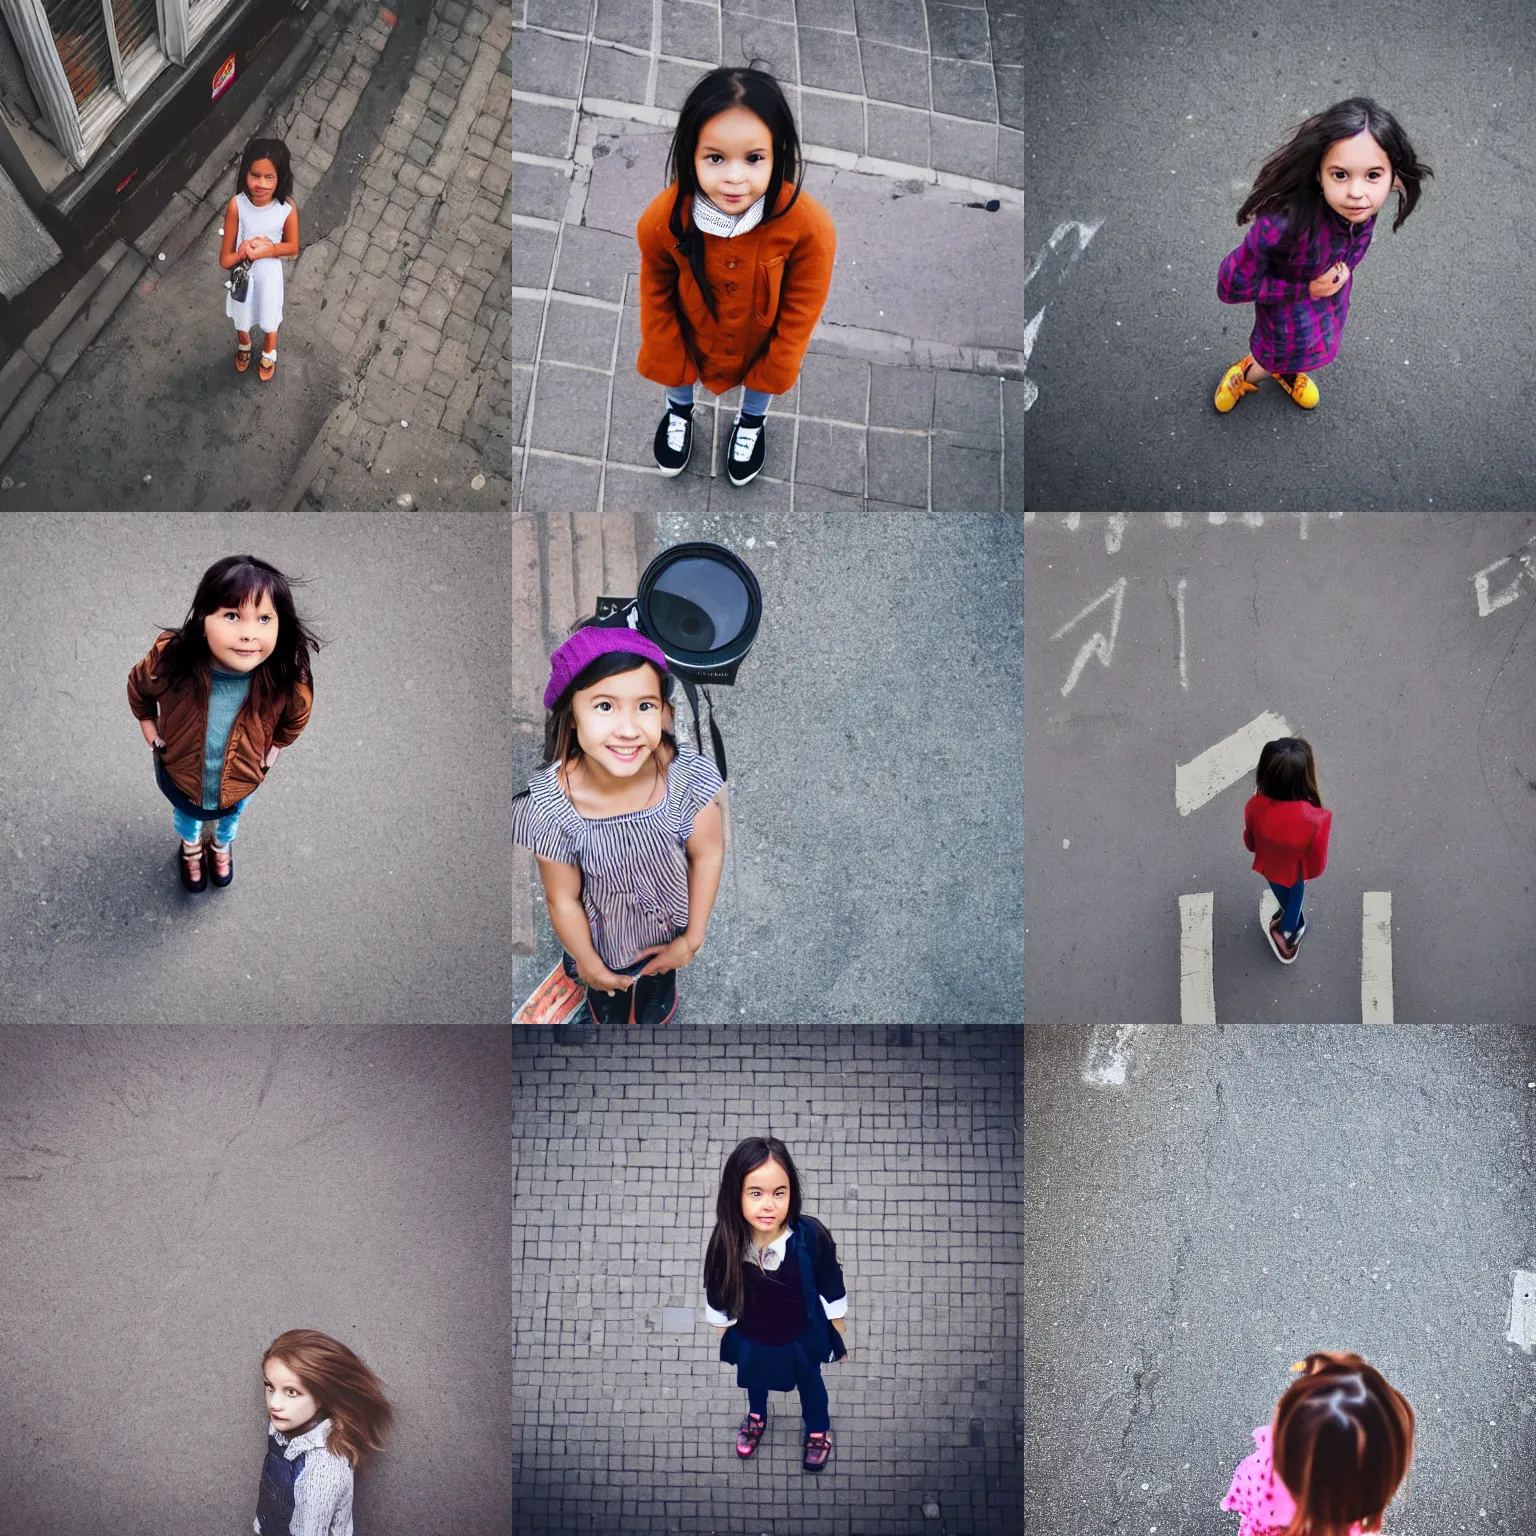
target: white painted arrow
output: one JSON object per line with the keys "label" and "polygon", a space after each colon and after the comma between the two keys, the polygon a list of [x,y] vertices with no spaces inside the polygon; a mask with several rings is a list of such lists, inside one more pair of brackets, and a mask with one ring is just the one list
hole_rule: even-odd
{"label": "white painted arrow", "polygon": [[1266,711],[1186,764],[1176,765],[1176,803],[1180,815],[1187,816],[1256,767],[1260,751],[1266,742],[1291,735],[1290,727],[1282,716]]}
{"label": "white painted arrow", "polygon": [[1077,684],[1083,670],[1091,656],[1096,656],[1107,669],[1110,664],[1122,610],[1127,578],[1123,576],[1100,597],[1092,601],[1050,637],[1053,642],[1059,639],[1096,609],[1112,599],[1114,604],[1108,638],[1100,631],[1095,631],[1079,650],[1067,679],[1060,690],[1063,697],[1070,694]]}

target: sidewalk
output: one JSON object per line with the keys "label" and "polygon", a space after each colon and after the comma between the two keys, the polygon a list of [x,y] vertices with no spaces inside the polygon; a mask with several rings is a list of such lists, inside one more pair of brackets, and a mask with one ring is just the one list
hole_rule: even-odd
{"label": "sidewalk", "polygon": [[[116,245],[0,372],[0,510],[370,509],[385,506],[494,510],[510,500],[510,123],[512,11],[489,0],[413,0],[396,14],[369,0],[330,0],[319,6],[302,51],[134,246]],[[292,152],[301,237],[300,257],[288,264],[277,377],[269,385],[235,373],[217,250],[241,150],[253,134],[282,137]],[[309,222],[329,206],[336,211],[332,229]]]}
{"label": "sidewalk", "polygon": [[[517,229],[512,383],[518,504],[535,513],[705,511],[911,507],[943,512],[1021,511],[1023,395],[1023,8],[995,0],[986,8],[892,0],[765,6],[758,1],[603,0],[585,33],[569,32],[571,6],[529,0],[515,50],[512,220]],[[685,476],[666,482],[650,457],[661,392],[634,371],[638,341],[636,216],[664,184],[664,161],[677,108],[696,78],[718,63],[766,65],[786,88],[809,163],[804,186],[832,212],[840,244],[832,291],[797,387],[772,406],[766,471],[748,488],[731,488],[718,463],[736,394],[717,401],[702,391],[694,458]]]}

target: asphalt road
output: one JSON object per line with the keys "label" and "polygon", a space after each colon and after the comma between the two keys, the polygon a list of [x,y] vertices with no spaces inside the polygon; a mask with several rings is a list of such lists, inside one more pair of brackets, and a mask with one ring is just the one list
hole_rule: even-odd
{"label": "asphalt road", "polygon": [[[1528,934],[1536,850],[1536,583],[1517,556],[1536,556],[1536,517],[1432,514],[1265,515],[1259,524],[1143,514],[1126,518],[1041,516],[1026,527],[1026,1021],[1042,1024],[1179,1020],[1181,1016],[1181,894],[1212,893],[1216,1021],[1341,1022],[1360,1021],[1364,892],[1391,892],[1396,1021],[1529,1023],[1536,1014],[1536,962]],[[1240,839],[1258,750],[1244,760],[1243,776],[1185,815],[1177,808],[1177,769],[1268,711],[1312,742],[1333,830],[1328,871],[1307,887],[1308,933],[1296,965],[1277,964],[1258,924],[1262,881]],[[1475,575],[1484,571],[1489,613],[1481,614]],[[1184,612],[1184,682],[1180,670],[1180,603]],[[1089,650],[1096,633],[1109,662]]]}
{"label": "asphalt road", "polygon": [[1530,1457],[1536,1449],[1536,1360],[1508,1339],[1516,1272],[1532,1270],[1532,1129],[1536,1106],[1536,1043],[1528,1027],[1393,1030],[1350,1027],[1151,1029],[1125,1038],[1116,1029],[1032,1029],[1026,1036],[1026,1528],[1033,1532],[1143,1536],[1236,1536],[1238,1517],[1218,1508],[1254,1427],[1270,1421],[1292,1364],[1314,1348],[1354,1349],[1380,1368],[1416,1409],[1418,1444],[1409,1477],[1385,1521],[1393,1536],[1532,1531],[1536,1522]]}
{"label": "asphalt road", "polygon": [[[696,538],[727,544],[751,565],[763,587],[762,629],[734,688],[713,689],[728,756],[732,845],[704,949],[679,976],[680,1022],[1001,1023],[1020,1019],[1022,1004],[1020,600],[1022,529],[1016,516],[943,517],[893,510],[878,521],[821,510],[804,494],[793,513],[659,514],[659,548]],[[560,954],[541,911],[538,955],[514,968],[519,995],[526,996]]]}
{"label": "asphalt road", "polygon": [[7,1298],[0,1381],[11,1408],[0,1458],[0,1531],[68,1536],[202,1536],[251,1530],[265,1445],[260,1353],[282,1330],[315,1327],[349,1344],[382,1379],[399,1416],[394,1438],[356,1485],[357,1529],[381,1536],[451,1536],[509,1530],[511,1517],[510,1344],[505,1324],[511,1260],[511,1049],[507,1030],[296,1028],[249,1018],[197,1028],[145,1026],[0,1030],[0,1289]]}
{"label": "asphalt road", "polygon": [[[0,1021],[30,1023],[202,1023],[217,1018],[311,1022],[502,1023],[511,1016],[507,964],[511,919],[504,819],[508,793],[508,536],[506,523],[484,516],[12,515],[0,519],[0,706],[7,764],[0,822],[6,859],[0,881]],[[248,803],[238,835],[234,886],[189,897],[176,880],[172,820],[126,700],[126,676],[162,628],[182,622],[201,574],[217,557],[246,549],[309,581],[300,606],[328,642],[316,659],[312,723]]]}
{"label": "asphalt road", "polygon": [[[1429,0],[1375,1],[1299,16],[1257,0],[1161,0],[1131,7],[1091,0],[1054,11],[1030,32],[1031,137],[1025,247],[1046,257],[1026,288],[1026,315],[1041,316],[1026,371],[1039,392],[1030,413],[1026,506],[1038,509],[1528,509],[1536,465],[1524,392],[1503,382],[1531,351],[1531,321],[1519,297],[1531,289],[1529,169],[1536,157],[1536,124],[1529,113],[1536,14],[1518,0],[1475,0],[1450,10]],[[1215,294],[1219,263],[1241,238],[1234,216],[1261,163],[1301,119],[1355,93],[1372,95],[1397,115],[1434,176],[1416,212],[1395,236],[1384,216],[1357,279],[1339,359],[1317,373],[1321,404],[1306,414],[1271,385],[1222,418],[1211,401],[1222,371],[1246,351],[1252,308],[1222,305]],[[1076,231],[1047,244],[1069,222],[1095,229],[1084,248]]]}

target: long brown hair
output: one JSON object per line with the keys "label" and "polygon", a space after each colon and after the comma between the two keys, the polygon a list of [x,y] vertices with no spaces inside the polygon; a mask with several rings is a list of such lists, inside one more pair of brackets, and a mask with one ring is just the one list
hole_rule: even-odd
{"label": "long brown hair", "polygon": [[797,1170],[783,1142],[771,1137],[748,1137],[731,1152],[722,1174],[716,1209],[717,1221],[706,1251],[705,1264],[706,1291],[712,1289],[721,1297],[727,1316],[739,1317],[745,1296],[744,1259],[747,1244],[752,1238],[742,1210],[744,1182],[751,1172],[772,1159],[785,1169],[789,1185],[789,1203],[785,1224],[792,1229],[801,1216],[801,1191]]}
{"label": "long brown hair", "polygon": [[1320,809],[1324,808],[1319,791],[1314,753],[1309,742],[1300,738],[1282,738],[1266,743],[1262,749],[1255,775],[1257,791],[1275,801],[1306,801]]}
{"label": "long brown hair", "polygon": [[1367,1532],[1379,1530],[1382,1515],[1406,1474],[1413,1453],[1415,1418],[1409,1402],[1357,1353],[1318,1350],[1307,1356],[1304,1373],[1285,1391],[1276,1410],[1273,1437],[1273,1466],[1297,1505],[1285,1536],[1346,1536],[1357,1520]]}
{"label": "long brown hair", "polygon": [[394,1425],[395,1412],[385,1395],[382,1382],[350,1348],[326,1334],[308,1328],[285,1331],[270,1344],[263,1356],[263,1366],[274,1357],[289,1367],[315,1399],[322,1416],[332,1420],[325,1448],[348,1461],[354,1468],[363,1469],[371,1455],[380,1449]]}

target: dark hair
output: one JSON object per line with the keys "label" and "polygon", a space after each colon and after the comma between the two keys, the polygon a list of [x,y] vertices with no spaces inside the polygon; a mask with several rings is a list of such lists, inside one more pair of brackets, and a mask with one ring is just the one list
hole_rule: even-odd
{"label": "dark hair", "polygon": [[283,140],[274,138],[254,138],[248,142],[238,168],[236,192],[249,195],[246,178],[251,167],[257,159],[269,159],[277,172],[277,183],[273,202],[292,203],[294,183],[289,150]]}
{"label": "dark hair", "polygon": [[315,1400],[323,1416],[332,1420],[325,1447],[355,1468],[364,1468],[370,1455],[381,1448],[394,1423],[395,1414],[379,1379],[348,1346],[317,1330],[300,1329],[283,1332],[264,1352],[262,1364],[275,1357],[290,1368]]}
{"label": "dark hair", "polygon": [[297,614],[291,587],[304,582],[287,578],[274,566],[252,555],[236,555],[217,560],[202,576],[185,620],[163,651],[156,669],[172,688],[198,675],[206,682],[211,674],[212,659],[203,624],[210,614],[256,602],[269,594],[280,625],[272,654],[250,673],[252,703],[261,713],[292,696],[298,684],[312,685],[310,654],[319,650],[322,641]]}
{"label": "dark hair", "polygon": [[1415,1414],[1405,1398],[1356,1353],[1317,1350],[1306,1357],[1306,1373],[1289,1386],[1277,1406],[1273,1432],[1273,1466],[1297,1505],[1285,1536],[1345,1536],[1357,1520],[1369,1531],[1379,1530],[1381,1517],[1407,1472],[1414,1445]]}
{"label": "dark hair", "polygon": [[[695,84],[682,105],[669,152],[666,172],[677,188],[668,226],[681,252],[685,255],[711,315],[718,318],[717,301],[706,276],[703,234],[685,217],[698,190],[695,161],[698,142],[705,123],[734,106],[742,106],[758,117],[768,130],[772,142],[773,162],[765,197],[763,223],[787,213],[799,196],[803,172],[798,135],[790,108],[776,79],[761,69],[721,67],[708,72]],[[782,210],[776,206],[784,183],[792,183],[795,192]]]}
{"label": "dark hair", "polygon": [[1391,171],[1402,187],[1392,228],[1396,231],[1413,211],[1419,200],[1422,180],[1433,175],[1431,168],[1419,161],[1404,130],[1393,115],[1368,97],[1351,97],[1305,120],[1294,129],[1290,138],[1264,162],[1251,191],[1236,215],[1240,226],[1259,213],[1284,213],[1295,228],[1317,221],[1326,206],[1318,174],[1322,158],[1329,145],[1368,130],[1386,153]]}
{"label": "dark hair", "polygon": [[744,1300],[745,1286],[743,1265],[746,1246],[752,1238],[742,1211],[743,1186],[748,1175],[771,1159],[785,1168],[789,1183],[788,1226],[792,1228],[801,1216],[801,1189],[797,1171],[784,1143],[771,1136],[745,1138],[729,1156],[723,1170],[716,1208],[716,1224],[707,1247],[705,1259],[705,1289],[720,1297],[728,1316],[739,1317]]}
{"label": "dark hair", "polygon": [[1280,801],[1307,801],[1316,807],[1322,808],[1312,748],[1306,740],[1298,738],[1280,738],[1263,745],[1255,775],[1256,790],[1270,799]]}
{"label": "dark hair", "polygon": [[[573,698],[576,693],[591,687],[600,680],[633,671],[643,666],[650,667],[658,678],[663,705],[672,703],[673,679],[670,673],[659,670],[652,659],[634,652],[610,652],[597,657],[577,674],[546,714],[543,769],[555,763],[565,763],[582,755],[574,724]],[[672,733],[663,731],[662,740],[676,754],[676,741]],[[594,620],[586,619],[573,626],[571,633],[592,624]]]}

